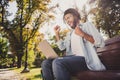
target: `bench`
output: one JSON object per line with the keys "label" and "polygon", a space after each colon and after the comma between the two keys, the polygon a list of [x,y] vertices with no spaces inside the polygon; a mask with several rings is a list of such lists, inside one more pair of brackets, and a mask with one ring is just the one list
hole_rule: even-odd
{"label": "bench", "polygon": [[111,38],[105,41],[105,47],[101,48],[99,48],[97,49],[98,55],[103,64],[106,66],[107,70],[103,71],[90,71],[90,70],[88,71],[80,72],[74,76],[78,79],[76,80],[120,80],[120,35],[117,36],[112,38]]}

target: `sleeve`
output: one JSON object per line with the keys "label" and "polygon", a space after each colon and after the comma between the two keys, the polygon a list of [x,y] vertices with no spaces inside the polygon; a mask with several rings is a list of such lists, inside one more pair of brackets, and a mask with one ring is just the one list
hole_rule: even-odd
{"label": "sleeve", "polygon": [[69,41],[71,32],[68,32],[67,35],[64,40],[60,39],[60,40],[56,42],[58,43],[56,43],[58,47],[61,51],[66,49],[68,46]]}
{"label": "sleeve", "polygon": [[65,49],[66,48],[65,44],[65,40],[61,40],[61,38],[58,42],[57,40],[57,43],[56,43],[58,47],[61,51]]}
{"label": "sleeve", "polygon": [[95,41],[93,45],[93,46],[98,47],[104,47],[105,43],[104,44],[104,40],[100,33],[98,31],[96,27],[90,22],[88,22],[87,26],[89,31],[88,35],[89,34],[93,37]]}

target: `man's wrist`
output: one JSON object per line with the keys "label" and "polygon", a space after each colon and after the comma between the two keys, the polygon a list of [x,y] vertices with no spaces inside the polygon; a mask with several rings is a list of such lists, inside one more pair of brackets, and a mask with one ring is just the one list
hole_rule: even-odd
{"label": "man's wrist", "polygon": [[56,33],[56,37],[57,41],[61,39],[60,38],[59,33]]}
{"label": "man's wrist", "polygon": [[85,37],[86,33],[84,32],[83,32],[81,37]]}

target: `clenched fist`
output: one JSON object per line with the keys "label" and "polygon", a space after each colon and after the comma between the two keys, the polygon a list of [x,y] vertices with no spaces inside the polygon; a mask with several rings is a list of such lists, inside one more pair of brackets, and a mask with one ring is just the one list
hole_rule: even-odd
{"label": "clenched fist", "polygon": [[60,30],[60,25],[59,27],[58,25],[54,27],[54,32],[57,34],[59,34]]}
{"label": "clenched fist", "polygon": [[84,32],[81,30],[83,29],[81,29],[77,26],[75,29],[75,34],[76,34],[82,37],[84,36]]}

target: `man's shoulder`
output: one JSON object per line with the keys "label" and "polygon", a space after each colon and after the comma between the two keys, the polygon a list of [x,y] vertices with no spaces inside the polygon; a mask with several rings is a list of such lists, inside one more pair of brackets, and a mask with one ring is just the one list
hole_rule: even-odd
{"label": "man's shoulder", "polygon": [[85,21],[87,22],[82,23],[82,25],[91,24],[93,23],[89,21]]}
{"label": "man's shoulder", "polygon": [[90,28],[95,25],[91,22],[89,21],[85,21],[87,22],[81,24],[82,26],[82,27],[86,28]]}

